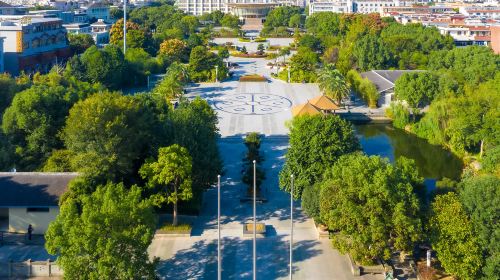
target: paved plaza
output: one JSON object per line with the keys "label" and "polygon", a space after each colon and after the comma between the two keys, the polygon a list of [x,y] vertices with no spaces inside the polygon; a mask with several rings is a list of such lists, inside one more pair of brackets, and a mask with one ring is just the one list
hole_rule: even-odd
{"label": "paved plaza", "polygon": [[[283,81],[271,78],[271,70],[265,65],[270,61],[263,59],[231,58],[231,62],[236,62],[240,66],[233,70],[233,79],[219,83],[205,83],[189,86],[187,96],[191,98],[198,96],[206,99],[217,112],[219,119],[219,126],[221,137],[244,135],[249,132],[258,132],[268,136],[287,135],[288,131],[285,123],[292,118],[291,107],[306,102],[320,94],[319,87],[315,84],[287,83]],[[239,82],[238,77],[245,74],[256,74],[263,75],[268,78],[269,82]]]}
{"label": "paved plaza", "polygon": [[[285,160],[284,156],[288,147],[288,130],[286,123],[292,118],[291,107],[305,102],[320,94],[316,84],[289,84],[282,81],[270,78],[272,69],[265,67],[268,61],[264,59],[231,58],[231,62],[237,62],[241,66],[234,70],[234,76],[232,80],[216,83],[193,84],[187,88],[188,98],[203,97],[217,112],[221,137],[219,147],[224,164],[225,171],[222,178],[221,198],[222,270],[223,279],[252,279],[252,239],[243,237],[242,224],[252,219],[252,203],[240,203],[240,199],[246,194],[246,186],[241,183],[243,160],[246,150],[242,137],[249,132],[258,132],[264,135],[261,147],[264,158],[262,165],[267,177],[262,186],[263,196],[269,201],[257,204],[257,220],[266,224],[267,236],[257,240],[257,255],[258,279],[288,279],[290,228],[290,199],[289,194],[280,190],[278,184],[278,175]],[[214,187],[206,192],[200,216],[195,220],[191,237],[162,238],[154,239],[149,249],[151,257],[160,257],[159,273],[162,279],[217,279],[217,192]],[[302,214],[298,200],[294,212],[294,279],[340,279],[382,279],[380,275],[367,275],[356,278],[352,276],[347,258],[332,248],[329,240],[318,240],[313,221]],[[34,260],[45,260],[50,257],[41,246],[2,246],[0,250],[0,261],[11,259],[15,261],[22,261],[30,258]],[[238,82],[238,76],[256,73],[269,77],[269,82]]]}
{"label": "paved plaza", "polygon": [[[240,200],[246,193],[247,186],[241,183],[242,160],[246,151],[242,138],[249,132],[258,132],[264,135],[261,147],[264,158],[262,166],[266,173],[266,179],[262,184],[263,195],[269,201],[257,204],[257,220],[266,224],[266,237],[257,239],[257,279],[287,279],[289,272],[290,212],[290,199],[289,194],[280,190],[278,184],[278,174],[285,160],[284,156],[288,147],[288,130],[286,124],[292,117],[290,107],[306,102],[320,94],[316,84],[289,84],[269,77],[272,70],[265,67],[268,61],[264,59],[231,58],[231,62],[237,62],[241,67],[236,69],[232,80],[219,83],[196,84],[188,88],[188,98],[199,96],[206,99],[217,112],[221,137],[219,147],[224,163],[225,173],[222,178],[221,197],[222,273],[222,279],[252,279],[252,239],[243,237],[242,225],[252,220],[252,203],[241,203]],[[159,272],[164,279],[217,279],[217,192],[215,188],[205,193],[201,214],[194,224],[191,238],[167,238],[155,239],[150,248],[150,255],[160,257],[161,261]],[[303,214],[297,200],[294,215],[294,279],[381,279],[380,275],[367,275],[356,278],[352,276],[347,258],[332,248],[329,240],[318,240],[313,221]],[[271,79],[267,82],[237,82],[238,76],[256,73]]]}

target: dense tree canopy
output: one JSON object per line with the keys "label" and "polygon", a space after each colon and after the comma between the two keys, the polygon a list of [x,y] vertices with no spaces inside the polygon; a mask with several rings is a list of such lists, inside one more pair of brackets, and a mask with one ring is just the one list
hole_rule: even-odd
{"label": "dense tree canopy", "polygon": [[294,194],[296,198],[300,198],[304,189],[310,187],[321,179],[324,171],[335,162],[341,155],[353,152],[360,148],[358,140],[355,135],[351,124],[337,116],[327,115],[329,116],[306,116],[294,118],[290,125],[290,147],[286,155],[286,161],[279,175],[280,187],[286,191],[290,191],[290,175],[295,175],[295,190]]}
{"label": "dense tree canopy", "polygon": [[90,34],[68,34],[68,38],[70,47],[74,55],[75,54],[80,54],[82,53],[87,49],[95,44],[94,40]]}
{"label": "dense tree canopy", "polygon": [[500,271],[500,225],[498,222],[500,219],[500,178],[489,175],[468,178],[462,182],[462,190],[460,193],[460,200],[462,201],[464,209],[468,214],[479,239],[485,258],[485,264],[482,270],[482,276],[486,279],[492,279],[499,275]]}
{"label": "dense tree canopy", "polygon": [[151,130],[154,125],[154,115],[135,98],[114,93],[97,94],[77,103],[71,109],[62,134],[65,145],[69,151],[74,154],[73,163],[74,169],[82,172],[86,175],[94,178],[98,181],[115,180],[122,179],[126,174],[131,174],[140,158],[149,148],[149,143],[154,139]]}
{"label": "dense tree canopy", "polygon": [[14,98],[11,105],[4,112],[2,125],[3,131],[15,148],[16,158],[14,166],[20,170],[34,170],[40,167],[50,155],[53,150],[62,148],[62,142],[57,136],[63,127],[69,110],[74,103],[81,99],[85,98],[89,95],[102,90],[100,86],[78,81],[73,78],[65,78],[54,72],[44,76],[38,75],[33,79],[33,86],[17,94]]}
{"label": "dense tree canopy", "polygon": [[413,109],[427,105],[439,94],[440,86],[438,76],[428,72],[409,72],[403,74],[400,78],[396,80],[395,87],[395,94],[398,99],[406,101]]}
{"label": "dense tree canopy", "polygon": [[433,250],[435,250],[443,268],[449,273],[455,275],[461,279],[476,279],[482,266],[482,254],[479,240],[475,234],[473,225],[467,215],[458,197],[455,193],[451,192],[446,194],[437,196],[432,204],[432,211],[430,221],[430,236]]}
{"label": "dense tree canopy", "polygon": [[193,81],[215,81],[215,75],[216,73],[215,66],[218,66],[218,80],[224,80],[227,76],[227,69],[221,58],[215,54],[207,50],[207,48],[203,46],[196,46],[191,52],[189,60],[189,70],[190,76]]}
{"label": "dense tree canopy", "polygon": [[128,190],[121,184],[110,184],[99,187],[92,195],[81,196],[77,199],[69,197],[61,206],[60,213],[50,225],[45,237],[47,241],[45,245],[47,250],[50,254],[58,256],[58,263],[64,271],[64,277],[70,279],[155,279],[155,271],[156,261],[150,262],[147,250],[153,238],[156,222],[152,206],[149,200],[142,200],[140,189],[135,186]]}
{"label": "dense tree canopy", "polygon": [[400,161],[394,166],[385,159],[375,156],[369,157],[359,153],[341,156],[330,169],[326,171],[321,188],[320,199],[320,211],[321,219],[333,232],[333,245],[343,253],[349,253],[358,261],[362,263],[373,263],[378,258],[387,260],[391,257],[391,249],[411,251],[415,242],[420,240],[422,228],[419,216],[420,205],[415,191],[423,184],[423,179],[419,177],[415,165],[407,160]]}

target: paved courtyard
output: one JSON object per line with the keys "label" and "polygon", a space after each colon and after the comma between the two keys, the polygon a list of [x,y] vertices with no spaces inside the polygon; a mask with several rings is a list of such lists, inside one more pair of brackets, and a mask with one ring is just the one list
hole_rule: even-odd
{"label": "paved courtyard", "polygon": [[[286,123],[291,119],[291,107],[304,102],[320,94],[317,84],[290,84],[274,79],[264,83],[239,83],[237,80],[240,75],[257,73],[270,78],[271,69],[266,68],[267,59],[254,59],[232,58],[231,61],[238,63],[241,67],[233,70],[235,76],[232,80],[219,83],[208,83],[192,85],[187,89],[189,99],[198,96],[206,99],[217,112],[221,137],[219,147],[224,162],[225,172],[222,179],[221,209],[222,217],[222,279],[252,279],[252,239],[242,237],[242,224],[252,219],[252,203],[240,203],[240,198],[246,194],[246,186],[241,183],[242,160],[246,151],[242,138],[248,132],[258,132],[265,135],[261,147],[264,157],[263,167],[266,173],[266,179],[262,185],[263,194],[269,201],[257,205],[257,220],[266,224],[267,236],[257,240],[258,261],[258,279],[288,279],[288,264],[290,233],[290,195],[280,190],[278,184],[278,174],[282,167],[288,144]],[[217,279],[217,212],[216,189],[211,189],[205,193],[201,214],[195,221],[193,227],[193,236],[188,238],[163,238],[155,239],[149,249],[149,254],[160,258],[159,274],[164,279]],[[294,215],[294,279],[381,279],[381,276],[366,275],[356,278],[352,276],[346,257],[333,250],[328,240],[318,240],[312,220],[303,215],[297,200]],[[10,259],[21,261],[28,258],[35,260],[45,260],[49,257],[42,246],[17,247],[3,246],[0,250],[0,261]]]}
{"label": "paved courtyard", "polygon": [[[278,174],[284,162],[284,156],[288,147],[287,129],[286,124],[292,117],[290,110],[292,106],[303,103],[320,94],[317,85],[307,84],[289,84],[272,78],[267,83],[240,83],[236,80],[240,75],[257,73],[270,78],[270,69],[265,67],[267,60],[257,59],[232,58],[231,61],[238,63],[241,67],[236,70],[233,80],[220,83],[197,84],[188,88],[188,98],[198,96],[207,99],[218,115],[221,136],[219,147],[224,163],[225,173],[222,178],[221,199],[222,273],[223,279],[252,279],[252,239],[242,237],[242,224],[252,219],[252,203],[240,203],[240,199],[245,195],[247,187],[241,183],[242,160],[246,151],[242,138],[249,132],[258,132],[265,135],[261,147],[265,159],[262,166],[266,173],[266,180],[262,183],[263,195],[269,201],[257,204],[257,220],[266,224],[267,236],[257,240],[257,258],[258,279],[288,279],[288,274],[290,231],[290,195],[280,190],[278,184]],[[202,213],[194,224],[191,238],[169,238],[155,239],[150,248],[150,255],[160,257],[161,261],[159,272],[164,279],[217,279],[217,193],[215,188],[205,192]],[[347,258],[332,248],[329,240],[318,240],[313,221],[302,214],[299,203],[297,200],[294,215],[294,279],[381,279],[381,276],[366,275],[356,278],[352,276]]]}
{"label": "paved courtyard", "polygon": [[[208,100],[218,114],[220,133],[222,137],[241,135],[251,132],[257,132],[267,135],[285,135],[289,132],[285,124],[292,118],[291,107],[306,102],[320,94],[318,86],[314,84],[287,83],[283,81],[271,78],[271,69],[265,67],[269,60],[261,59],[231,58],[230,62],[235,62],[240,66],[233,70],[234,76],[232,80],[219,83],[204,83],[194,85],[188,88],[188,97],[200,96]],[[269,82],[239,82],[238,77],[245,74],[256,74],[269,78]]]}

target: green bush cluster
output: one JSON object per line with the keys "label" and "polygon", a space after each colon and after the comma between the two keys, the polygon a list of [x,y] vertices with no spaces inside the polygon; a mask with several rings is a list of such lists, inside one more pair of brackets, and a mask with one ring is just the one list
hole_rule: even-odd
{"label": "green bush cluster", "polygon": [[353,90],[367,103],[370,108],[377,108],[378,99],[380,98],[380,94],[375,86],[370,80],[366,78],[362,78],[360,74],[355,70],[353,69],[348,72],[346,77]]}

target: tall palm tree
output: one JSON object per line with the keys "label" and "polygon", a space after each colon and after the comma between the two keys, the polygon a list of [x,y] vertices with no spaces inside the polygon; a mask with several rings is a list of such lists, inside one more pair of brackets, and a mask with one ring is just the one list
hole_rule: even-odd
{"label": "tall palm tree", "polygon": [[344,76],[335,68],[333,64],[328,64],[321,70],[318,76],[317,81],[319,87],[323,94],[337,101],[338,105],[341,105],[342,99],[349,97],[350,90],[349,85]]}

